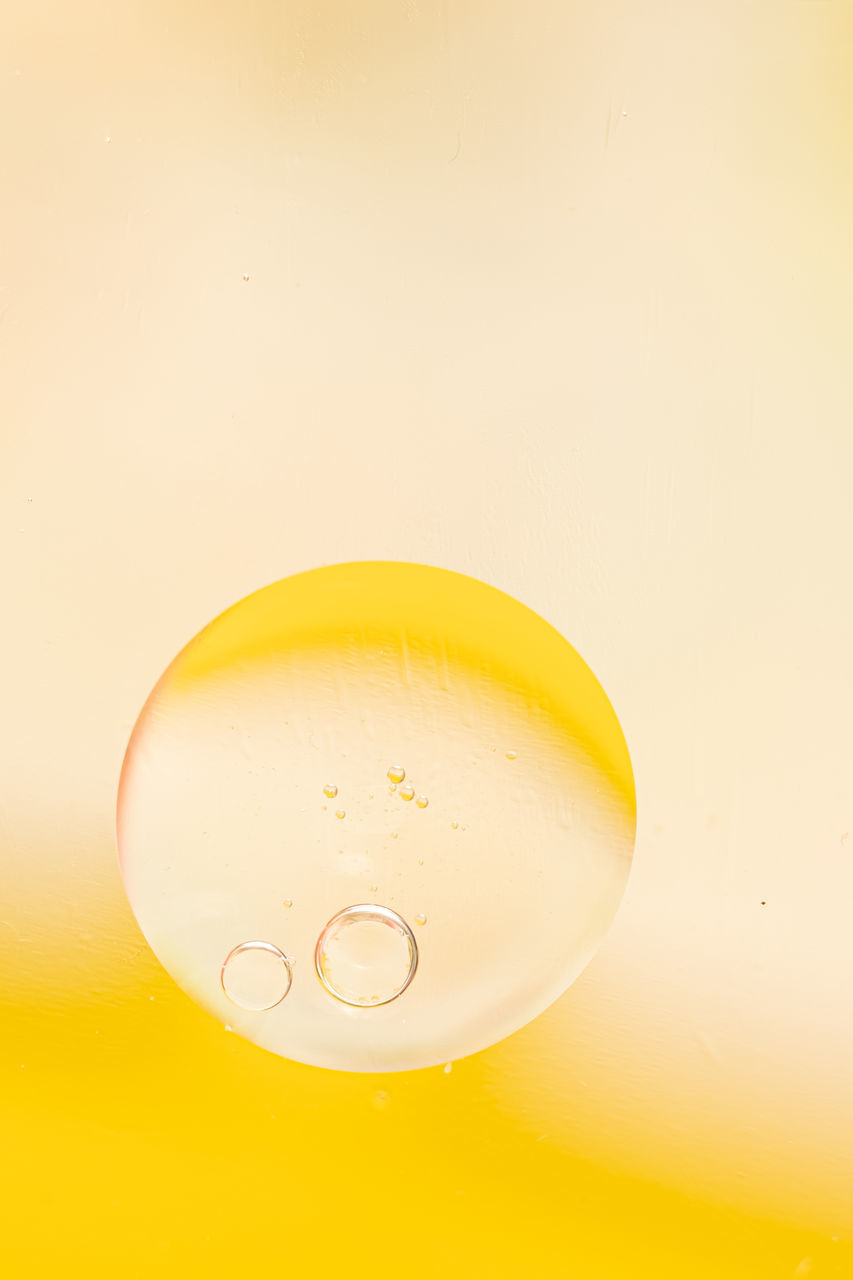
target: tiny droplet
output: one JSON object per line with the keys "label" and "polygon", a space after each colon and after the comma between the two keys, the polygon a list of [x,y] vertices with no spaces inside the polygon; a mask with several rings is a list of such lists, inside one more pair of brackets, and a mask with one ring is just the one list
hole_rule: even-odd
{"label": "tiny droplet", "polygon": [[397,839],[399,833],[395,831],[391,833],[391,838],[393,839]]}
{"label": "tiny droplet", "polygon": [[243,273],[242,278],[244,282],[248,282],[250,278],[248,273]]}
{"label": "tiny droplet", "polygon": [[401,765],[393,765],[388,768],[387,773],[388,780],[394,784],[402,782],[405,778],[406,774],[405,768]]}
{"label": "tiny droplet", "polygon": [[402,799],[407,802],[413,799],[415,794],[414,789],[410,784],[407,784],[401,788],[399,793]]}
{"label": "tiny droplet", "polygon": [[374,884],[370,884],[372,885],[369,885],[369,892],[374,893],[378,892],[378,886]]}
{"label": "tiny droplet", "polygon": [[427,921],[426,915],[422,913],[415,914],[415,922],[419,925],[425,925]]}
{"label": "tiny droplet", "polygon": [[336,784],[328,783],[323,788],[323,794],[328,798],[335,798],[338,793],[338,788]]}
{"label": "tiny droplet", "polygon": [[337,819],[342,819],[346,817],[346,812],[342,807],[336,810],[335,815]]}
{"label": "tiny droplet", "polygon": [[292,907],[293,903],[292,899],[286,898],[283,902],[283,906],[288,909]]}
{"label": "tiny droplet", "polygon": [[458,821],[453,820],[451,824],[452,829],[457,830],[459,826],[459,825]]}
{"label": "tiny droplet", "polygon": [[427,795],[419,795],[416,800],[416,804],[419,808],[424,809],[428,806],[429,802]]}
{"label": "tiny droplet", "polygon": [[452,1063],[446,1063],[443,1069],[444,1074],[450,1074],[452,1071]]}

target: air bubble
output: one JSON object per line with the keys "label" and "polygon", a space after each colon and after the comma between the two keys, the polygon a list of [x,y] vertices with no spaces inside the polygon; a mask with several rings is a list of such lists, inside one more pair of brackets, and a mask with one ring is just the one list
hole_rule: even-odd
{"label": "air bubble", "polygon": [[507,761],[514,761],[517,757],[517,753],[513,750],[509,750],[505,753]]}
{"label": "air bubble", "polygon": [[315,951],[315,966],[318,977],[328,992],[344,1003],[358,1007],[372,1007],[390,1003],[404,992],[414,978],[418,962],[417,946],[411,930],[403,918],[389,908],[377,905],[361,904],[344,909],[331,919],[317,940]]}
{"label": "air bubble", "polygon": [[459,829],[459,825],[458,821],[452,821],[451,824],[451,828],[455,830]]}
{"label": "air bubble", "polygon": [[448,1062],[443,1068],[444,1074],[450,1074],[453,1068],[452,1063]]}
{"label": "air bubble", "polygon": [[419,795],[416,800],[416,804],[419,808],[424,809],[428,806],[429,802],[428,797],[424,795]]}
{"label": "air bubble", "polygon": [[399,793],[401,798],[405,801],[411,801],[414,797],[415,794],[414,789],[410,784],[406,784],[405,786],[401,787]]}
{"label": "air bubble", "polygon": [[338,793],[338,788],[336,784],[332,783],[327,783],[323,788],[323,793],[327,798],[332,799],[336,797]]}
{"label": "air bubble", "polygon": [[338,808],[335,813],[336,818],[340,820],[344,819],[346,815],[346,811],[342,808]]}
{"label": "air bubble", "polygon": [[389,781],[394,784],[398,784],[404,780],[406,776],[405,768],[401,765],[391,765],[387,771],[387,777]]}
{"label": "air bubble", "polygon": [[425,925],[427,921],[426,915],[422,913],[418,913],[415,917],[415,922],[419,925]]}
{"label": "air bubble", "polygon": [[293,899],[288,898],[283,901],[283,906],[288,909],[292,908],[293,904]]}
{"label": "air bubble", "polygon": [[246,1010],[259,1011],[271,1009],[282,1001],[289,992],[292,981],[291,963],[286,955],[273,943],[262,941],[247,941],[233,948],[223,963],[220,974],[220,980],[223,991],[232,1003]]}

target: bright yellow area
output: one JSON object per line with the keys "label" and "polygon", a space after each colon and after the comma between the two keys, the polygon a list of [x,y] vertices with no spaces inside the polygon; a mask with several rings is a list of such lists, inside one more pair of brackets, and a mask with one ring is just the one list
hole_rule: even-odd
{"label": "bright yellow area", "polygon": [[205,628],[176,659],[163,681],[187,686],[239,662],[249,662],[304,649],[328,649],[345,656],[351,645],[386,643],[403,655],[419,646],[426,655],[445,651],[457,663],[476,668],[488,653],[489,674],[534,703],[546,707],[553,721],[585,749],[623,803],[627,820],[633,825],[635,804],[633,777],[627,747],[616,715],[596,678],[567,640],[535,613],[501,591],[465,575],[425,565],[390,562],[365,562],[329,566],[279,581],[238,603]]}
{"label": "bright yellow area", "polygon": [[361,1076],[320,1071],[281,1060],[231,1036],[176,990],[146,952],[129,959],[132,926],[126,920],[124,946],[115,949],[116,976],[109,989],[82,994],[78,986],[58,993],[55,973],[32,972],[55,995],[51,1003],[23,1005],[6,1013],[2,1077],[4,1160],[1,1187],[5,1213],[4,1274],[11,1276],[225,1277],[264,1274],[374,1276],[390,1271],[420,1278],[446,1276],[641,1277],[752,1280],[759,1276],[791,1276],[803,1258],[812,1259],[815,1277],[849,1276],[849,1248],[718,1209],[670,1190],[618,1177],[551,1144],[548,1133],[530,1132],[495,1105],[488,1052],[444,1070],[388,1076]]}

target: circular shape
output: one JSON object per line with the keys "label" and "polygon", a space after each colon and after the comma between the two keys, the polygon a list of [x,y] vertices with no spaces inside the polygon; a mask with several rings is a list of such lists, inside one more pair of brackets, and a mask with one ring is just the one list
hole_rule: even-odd
{"label": "circular shape", "polygon": [[405,768],[400,765],[391,765],[387,771],[387,777],[390,783],[395,785],[403,781],[406,775]]}
{"label": "circular shape", "polygon": [[373,1007],[389,1004],[405,991],[414,977],[418,967],[418,949],[411,929],[397,913],[384,906],[358,905],[346,908],[331,919],[318,938],[315,950],[315,970],[325,989],[343,1003],[358,1007]]}
{"label": "circular shape", "polygon": [[[473,1053],[516,1030],[555,1000],[583,969],[607,930],[628,879],[635,829],[634,779],[621,727],[600,684],[570,644],[540,617],[498,590],[459,574],[412,564],[364,563],[328,567],[288,578],[243,600],[208,626],[183,650],[156,686],[137,721],[122,771],[118,813],[119,856],[124,883],[139,924],[165,968],[196,1001],[240,1034],[279,1054],[324,1067],[375,1072],[438,1065]],[[336,1000],[312,972],[318,936],[342,905],[378,899],[417,932],[418,973],[404,995],[373,1007]],[[265,938],[286,949],[295,976],[287,999],[261,1015],[231,1001],[219,980],[224,956],[244,938]],[[332,947],[333,981],[359,998],[386,997],[400,980],[347,987],[343,977],[347,954]],[[335,804],[345,805],[345,820],[335,821]],[[405,800],[428,796],[428,808]]]}
{"label": "circular shape", "polygon": [[240,944],[231,950],[223,962],[220,973],[222,990],[232,1003],[243,1009],[251,1011],[266,1011],[281,1003],[289,991],[292,983],[292,969],[288,957],[272,943],[261,941],[249,941]]}

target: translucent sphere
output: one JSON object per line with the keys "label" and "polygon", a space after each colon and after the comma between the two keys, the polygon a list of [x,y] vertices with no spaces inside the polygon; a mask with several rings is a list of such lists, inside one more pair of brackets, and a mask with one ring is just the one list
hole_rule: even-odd
{"label": "translucent sphere", "polygon": [[125,886],[141,928],[164,966],[191,997],[237,1033],[278,1054],[329,1068],[384,1071],[439,1065],[481,1049],[522,1026],[559,996],[587,964],[616,911],[626,883],[634,844],[635,804],[631,764],[618,720],[599,683],[571,645],[541,618],[507,595],[463,575],[419,565],[371,562],[327,567],[283,580],[243,600],[206,627],[178,656],[152,692],[134,729],[122,772],[118,811],[119,857]]}

